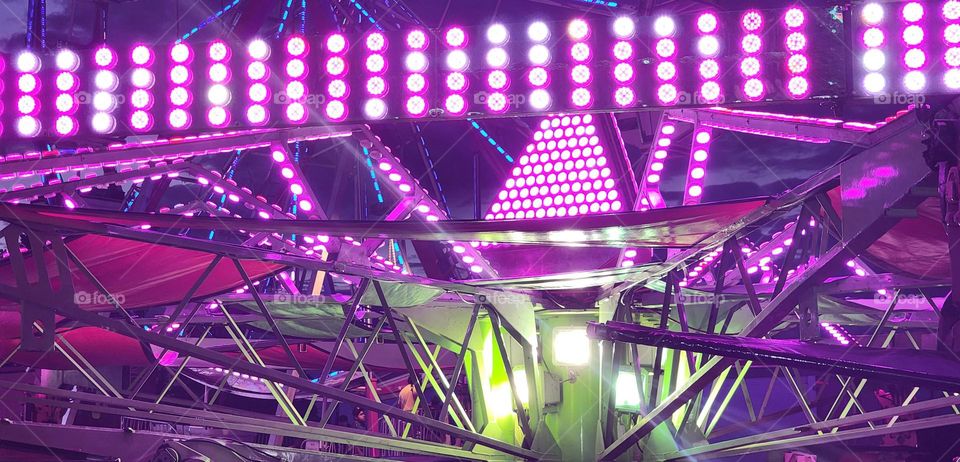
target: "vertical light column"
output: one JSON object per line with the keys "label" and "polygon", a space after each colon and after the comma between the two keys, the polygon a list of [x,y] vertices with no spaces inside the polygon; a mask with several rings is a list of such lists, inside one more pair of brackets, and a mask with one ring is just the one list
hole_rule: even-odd
{"label": "vertical light column", "polygon": [[386,55],[389,44],[384,34],[380,32],[372,32],[366,36],[365,43],[367,54],[365,58],[365,66],[367,75],[365,85],[366,99],[363,106],[365,118],[377,120],[386,117],[388,109],[385,98],[388,92],[388,85],[384,77],[388,66]]}
{"label": "vertical light column", "polygon": [[794,7],[788,9],[785,14],[783,20],[786,31],[785,47],[788,53],[787,64],[787,85],[786,92],[791,98],[800,99],[809,96],[811,91],[810,83],[807,77],[809,70],[809,60],[806,53],[808,46],[808,39],[805,33],[806,15],[802,9]]}
{"label": "vertical light column", "polygon": [[94,61],[96,72],[94,79],[95,90],[92,96],[93,113],[91,119],[91,127],[94,132],[101,134],[113,133],[116,128],[116,119],[113,113],[116,108],[117,102],[114,93],[119,87],[119,78],[114,70],[118,63],[117,53],[112,49],[104,45],[97,48],[94,52]]}
{"label": "vertical light column", "polygon": [[672,105],[677,103],[679,99],[679,93],[676,82],[678,76],[677,67],[675,62],[677,55],[677,45],[673,37],[676,32],[676,24],[673,18],[668,16],[660,16],[654,22],[653,27],[654,33],[657,38],[655,45],[655,52],[657,60],[656,69],[656,100],[662,105]]}
{"label": "vertical light column", "polygon": [[902,38],[905,50],[902,59],[906,72],[903,79],[903,88],[909,93],[920,93],[927,87],[927,76],[923,70],[927,61],[924,49],[925,30],[921,23],[925,13],[924,5],[918,2],[910,2],[903,5],[900,12],[902,29]]}
{"label": "vertical light column", "polygon": [[16,57],[17,83],[17,113],[16,130],[19,136],[29,138],[36,137],[42,129],[42,124],[37,116],[40,110],[40,102],[37,96],[40,90],[40,80],[38,74],[42,65],[40,58],[32,52],[24,51]]}
{"label": "vertical light column", "polygon": [[406,35],[406,45],[407,51],[404,58],[404,65],[407,72],[404,78],[405,88],[404,106],[406,113],[410,116],[417,118],[423,117],[427,112],[427,102],[425,96],[429,83],[426,74],[430,64],[426,52],[429,42],[427,34],[422,29],[415,29]]}
{"label": "vertical light column", "polygon": [[464,114],[467,110],[467,100],[465,93],[469,86],[469,80],[465,73],[468,69],[470,64],[469,57],[464,49],[468,41],[467,33],[461,27],[450,27],[444,34],[444,43],[446,50],[445,65],[448,72],[444,75],[446,90],[446,95],[444,101],[444,109],[448,114],[458,116]]}
{"label": "vertical light column", "polygon": [[640,187],[640,211],[646,211],[652,208],[663,208],[665,205],[659,189],[665,162],[677,128],[676,123],[668,120],[663,120],[660,125],[660,130],[651,148],[651,152],[648,157]]}
{"label": "vertical light column", "polygon": [[[863,79],[862,86],[867,93],[878,94],[885,91],[887,86],[887,80],[883,73],[886,66],[887,57],[882,48],[885,41],[885,34],[882,28],[885,15],[884,5],[878,3],[868,3],[861,9],[861,20],[865,27],[860,37],[865,49],[861,58],[862,66],[867,72]],[[960,39],[960,32],[957,37]]]}
{"label": "vertical light column", "polygon": [[759,55],[763,49],[764,23],[762,13],[758,10],[749,10],[741,15],[741,38],[740,42],[741,56],[739,67],[742,82],[741,91],[744,98],[750,101],[756,101],[762,99],[766,93],[766,89],[762,74],[761,62]]}
{"label": "vertical light column", "polygon": [[703,191],[710,145],[712,141],[712,129],[699,126],[694,129],[690,156],[687,173],[686,185],[684,194],[683,205],[695,205],[700,203]]}
{"label": "vertical light column", "polygon": [[156,102],[152,90],[155,83],[155,75],[152,69],[155,63],[155,52],[145,44],[134,45],[129,56],[132,64],[130,77],[132,90],[129,96],[130,107],[129,124],[132,130],[139,133],[146,132],[152,129],[154,125],[154,118],[150,111]]}
{"label": "vertical light column", "polygon": [[615,87],[613,98],[616,105],[620,107],[627,107],[632,106],[637,102],[636,94],[631,85],[635,78],[635,69],[633,63],[635,57],[634,46],[631,41],[635,37],[636,29],[635,22],[629,17],[624,16],[616,19],[613,24],[613,34],[619,40],[614,44],[612,52],[614,60],[613,73]]}
{"label": "vertical light column", "polygon": [[248,98],[250,103],[245,110],[245,116],[248,123],[257,126],[266,124],[270,118],[270,112],[267,108],[271,97],[271,91],[267,85],[267,81],[270,75],[270,69],[267,65],[267,61],[271,53],[271,47],[261,39],[255,39],[247,45],[247,55],[249,62],[246,68],[247,79],[249,84],[248,91]]}
{"label": "vertical light column", "polygon": [[951,90],[960,90],[960,45],[960,12],[960,1],[956,0],[949,0],[943,5],[942,12],[942,16],[945,22],[944,38],[947,43],[947,47],[944,53],[944,63],[947,69],[944,73],[943,78],[943,82],[945,87]]}
{"label": "vertical light column", "polygon": [[505,47],[510,38],[507,28],[501,24],[493,24],[486,30],[486,38],[490,47],[485,56],[486,64],[490,70],[486,77],[486,82],[489,92],[485,102],[489,112],[497,114],[505,113],[509,108],[509,99],[506,94],[511,84],[510,79],[506,69],[509,64],[509,55]]}
{"label": "vertical light column", "polygon": [[194,58],[194,52],[188,44],[181,42],[174,45],[170,50],[169,55],[171,67],[169,72],[170,90],[169,95],[170,109],[167,115],[167,120],[169,127],[175,130],[187,130],[192,124],[191,108],[194,98],[193,93],[190,89],[194,79],[194,73],[190,66]]}
{"label": "vertical light column", "polygon": [[287,39],[285,48],[287,60],[284,67],[286,80],[285,91],[287,98],[284,114],[288,121],[295,124],[303,124],[307,119],[307,108],[305,104],[306,98],[309,93],[306,79],[309,73],[308,57],[309,53],[309,47],[305,38],[299,35],[293,35]]}
{"label": "vertical light column", "polygon": [[78,106],[75,94],[79,86],[79,79],[77,74],[80,64],[80,57],[71,50],[63,49],[56,54],[55,61],[57,72],[55,80],[56,92],[54,103],[56,113],[54,117],[54,130],[59,137],[74,136],[78,131],[78,122],[75,116]]}
{"label": "vertical light column", "polygon": [[553,98],[548,88],[550,81],[550,76],[547,67],[552,59],[551,51],[546,44],[552,34],[547,23],[538,21],[529,25],[527,29],[527,36],[532,44],[528,51],[528,60],[531,66],[527,74],[528,81],[533,89],[528,97],[530,105],[533,109],[542,111],[550,108]]}
{"label": "vertical light column", "polygon": [[722,88],[719,81],[720,71],[720,65],[717,59],[720,49],[720,43],[718,37],[719,22],[716,13],[708,12],[698,16],[696,26],[699,37],[697,43],[697,50],[701,58],[699,61],[698,70],[700,81],[699,95],[701,100],[697,103],[720,103],[723,98]]}
{"label": "vertical light column", "polygon": [[208,47],[207,52],[209,63],[207,74],[209,85],[207,92],[207,99],[211,106],[207,111],[206,116],[208,124],[213,127],[221,128],[230,124],[232,117],[228,105],[231,101],[233,96],[230,84],[232,77],[230,70],[229,62],[232,56],[232,50],[226,42],[218,40],[211,43]]}
{"label": "vertical light column", "polygon": [[582,109],[590,107],[594,100],[593,94],[588,87],[592,80],[592,70],[589,65],[592,58],[593,51],[588,41],[591,31],[588,23],[582,19],[574,19],[568,26],[568,35],[572,42],[570,50],[570,56],[572,60],[572,67],[570,72],[571,88],[571,102],[575,108]]}

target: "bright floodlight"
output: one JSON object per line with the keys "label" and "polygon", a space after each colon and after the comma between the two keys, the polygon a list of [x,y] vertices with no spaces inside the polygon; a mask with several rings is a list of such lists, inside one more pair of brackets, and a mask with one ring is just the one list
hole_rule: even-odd
{"label": "bright floodlight", "polygon": [[466,53],[462,50],[454,50],[447,54],[446,60],[446,64],[449,69],[458,71],[462,71],[466,70],[469,64],[469,60]]}
{"label": "bright floodlight", "polygon": [[177,129],[185,128],[189,125],[190,119],[189,113],[182,109],[175,109],[169,113],[168,121],[171,127]]}
{"label": "bright floodlight", "polygon": [[265,123],[267,119],[267,113],[265,107],[262,105],[256,104],[248,107],[246,111],[246,115],[248,122],[255,125],[259,125]]}
{"label": "bright floodlight", "polygon": [[117,76],[114,72],[107,70],[99,70],[94,77],[94,84],[97,89],[107,91],[115,91],[119,83],[119,80]]}
{"label": "bright floodlight", "polygon": [[805,16],[802,9],[797,8],[791,8],[785,13],[784,20],[787,27],[793,29],[801,27],[805,21]]}
{"label": "bright floodlight", "polygon": [[28,51],[18,54],[16,61],[16,67],[19,72],[24,73],[34,73],[40,70],[41,62],[37,55]]}
{"label": "bright floodlight", "polygon": [[543,42],[548,39],[550,35],[550,31],[548,26],[544,22],[540,21],[537,21],[530,24],[527,29],[527,34],[529,39],[534,42]]}
{"label": "bright floodlight", "polygon": [[865,24],[873,26],[880,24],[883,20],[884,16],[884,10],[882,5],[878,3],[870,3],[865,5],[861,11],[861,19]]}
{"label": "bright floodlight", "polygon": [[676,30],[676,26],[675,22],[673,18],[669,16],[661,16],[655,19],[653,26],[654,30],[657,36],[662,37],[672,36]]}
{"label": "bright floodlight", "polygon": [[704,13],[699,16],[697,20],[697,25],[699,32],[707,34],[712,33],[717,30],[718,21],[716,15],[712,13]]}
{"label": "bright floodlight", "polygon": [[879,71],[885,66],[886,58],[885,53],[879,49],[870,49],[863,54],[862,61],[864,68],[869,71]]}
{"label": "bright floodlight", "polygon": [[902,10],[902,16],[905,21],[912,23],[920,21],[924,15],[924,7],[920,3],[916,2],[912,2],[905,4]]}
{"label": "bright floodlight", "polygon": [[427,57],[421,52],[417,51],[408,54],[405,59],[405,66],[408,71],[413,72],[422,72],[426,70],[428,63]]}
{"label": "bright floodlight", "polygon": [[38,135],[41,130],[41,125],[39,120],[35,117],[27,115],[28,116],[23,116],[17,119],[16,126],[16,130],[19,136],[24,137],[34,137]]}
{"label": "bright floodlight", "polygon": [[190,48],[184,43],[178,43],[171,48],[170,55],[172,61],[181,64],[186,63],[190,60],[192,52]]}
{"label": "bright floodlight", "polygon": [[230,55],[230,49],[226,43],[222,41],[215,41],[209,45],[208,50],[208,55],[211,60],[215,62],[220,62],[226,60]]}
{"label": "bright floodlight", "polygon": [[960,69],[953,68],[946,71],[944,75],[944,85],[952,90],[960,89]]}
{"label": "bright floodlight", "polygon": [[145,68],[135,68],[131,73],[131,82],[134,87],[141,88],[149,88],[153,86],[155,78],[152,72]]}
{"label": "bright floodlight", "polygon": [[111,114],[100,112],[93,115],[91,119],[91,128],[98,133],[109,133],[113,132],[116,126],[116,120]]}
{"label": "bright floodlight", "polygon": [[486,33],[486,37],[489,42],[494,45],[501,45],[506,43],[509,38],[509,33],[506,27],[502,24],[497,23],[492,25],[488,28]]}
{"label": "bright floodlight", "polygon": [[228,88],[221,84],[215,84],[208,89],[207,96],[209,102],[214,105],[221,106],[228,104],[231,98],[231,94]]}
{"label": "bright floodlight", "polygon": [[509,60],[507,52],[502,48],[497,47],[489,50],[486,55],[486,61],[489,66],[496,68],[502,68],[506,66]]}
{"label": "bright floodlight", "polygon": [[960,1],[956,0],[948,0],[943,6],[942,11],[943,17],[949,21],[955,21],[960,19]]}
{"label": "bright floodlight", "polygon": [[634,372],[619,371],[616,381],[615,388],[615,405],[617,409],[639,410],[642,402],[642,400],[638,386],[636,377]]}
{"label": "bright floodlight", "polygon": [[926,87],[926,77],[923,72],[914,70],[906,73],[903,79],[904,88],[911,92],[920,92]]}
{"label": "bright floodlight", "polygon": [[[264,40],[260,39],[256,39],[248,44],[247,50],[250,57],[256,60],[262,61],[268,58],[270,54],[270,47]],[[329,45],[329,39],[328,42]]]}
{"label": "bright floodlight", "polygon": [[553,357],[556,364],[562,366],[583,366],[589,363],[591,355],[591,342],[587,334],[585,327],[566,327],[555,329],[553,337]]}
{"label": "bright floodlight", "polygon": [[76,121],[71,116],[63,115],[57,118],[55,122],[55,129],[58,135],[63,136],[70,136],[75,134],[77,130]]}
{"label": "bright floodlight", "polygon": [[94,60],[98,67],[109,68],[113,67],[117,63],[116,54],[110,47],[102,46],[96,50],[94,54]]}
{"label": "bright floodlight", "polygon": [[882,74],[875,72],[865,75],[863,82],[863,87],[866,92],[871,93],[880,93],[886,88],[886,79]]}
{"label": "bright floodlight", "polygon": [[406,38],[406,41],[409,48],[415,50],[421,50],[425,49],[428,43],[428,39],[426,34],[424,31],[417,29],[409,32]]}
{"label": "bright floodlight", "polygon": [[99,91],[93,94],[92,103],[93,107],[98,111],[105,112],[109,112],[115,109],[117,104],[116,99],[113,94],[103,91]]}
{"label": "bright floodlight", "polygon": [[446,31],[445,36],[444,35],[446,44],[450,47],[456,48],[460,48],[466,44],[466,34],[462,28],[458,27],[452,27]]}
{"label": "bright floodlight", "polygon": [[135,65],[140,66],[145,66],[150,64],[153,59],[153,53],[151,49],[145,45],[140,44],[134,47],[131,53],[131,60]]}
{"label": "bright floodlight", "polygon": [[385,37],[382,33],[378,32],[374,32],[367,36],[365,44],[368,50],[372,52],[378,52],[382,51],[386,48],[387,42]]}
{"label": "bright floodlight", "polygon": [[454,115],[458,115],[463,113],[466,107],[465,101],[462,95],[458,94],[454,94],[448,96],[445,101],[444,105],[447,111]]}
{"label": "bright floodlight", "polygon": [[551,103],[551,98],[550,93],[543,89],[536,89],[530,93],[529,101],[532,108],[539,110],[544,110],[550,107]]}
{"label": "bright floodlight", "polygon": [[364,105],[364,113],[367,118],[372,119],[380,119],[386,116],[386,103],[382,99],[374,98],[366,101]]}
{"label": "bright floodlight", "polygon": [[346,49],[347,44],[345,36],[341,34],[337,33],[329,36],[326,41],[327,50],[335,54],[339,54],[343,53]]}
{"label": "bright floodlight", "polygon": [[297,57],[301,56],[306,53],[307,49],[307,44],[306,40],[302,37],[298,36],[294,36],[289,38],[286,45],[288,54],[292,56]]}
{"label": "bright floodlight", "polygon": [[635,30],[635,23],[630,17],[622,16],[616,19],[613,24],[613,31],[616,36],[622,39],[627,39],[633,37]]}
{"label": "bright floodlight", "polygon": [[716,56],[719,50],[719,43],[716,37],[711,35],[707,35],[709,36],[704,36],[699,39],[697,44],[698,52],[703,56],[707,56],[709,57]]}
{"label": "bright floodlight", "polygon": [[548,48],[544,45],[538,44],[531,47],[528,53],[528,58],[531,63],[538,66],[542,66],[547,64],[550,60],[550,52]]}
{"label": "bright floodlight", "polygon": [[55,59],[55,63],[57,68],[64,71],[68,71],[72,72],[76,71],[79,66],[79,56],[71,50],[64,49],[58,52]]}
{"label": "bright floodlight", "polygon": [[220,127],[226,125],[229,119],[227,111],[223,107],[219,106],[214,106],[208,111],[207,116],[207,120],[210,125],[216,127]]}
{"label": "bright floodlight", "polygon": [[585,20],[579,19],[575,19],[570,22],[568,26],[568,32],[569,36],[575,40],[581,40],[587,37],[590,31],[589,26]]}

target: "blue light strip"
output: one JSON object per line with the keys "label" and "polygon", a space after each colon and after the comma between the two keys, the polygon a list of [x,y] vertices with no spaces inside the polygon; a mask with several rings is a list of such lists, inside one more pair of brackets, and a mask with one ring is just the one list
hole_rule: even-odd
{"label": "blue light strip", "polygon": [[404,265],[404,259],[402,255],[400,246],[398,241],[394,239],[393,244],[394,250],[397,257],[397,265],[403,267]]}
{"label": "blue light strip", "polygon": [[619,3],[614,1],[594,0],[576,0],[580,3],[587,3],[587,4],[603,6],[608,7],[615,8],[619,7]]}
{"label": "blue light strip", "polygon": [[242,0],[232,0],[234,1],[204,20],[185,34],[177,41],[178,43],[188,38],[201,30],[223,15],[238,4]]}
{"label": "blue light strip", "polygon": [[301,34],[305,34],[306,18],[307,4],[306,0],[301,0],[301,8],[300,17],[301,15],[300,32]]}
{"label": "blue light strip", "polygon": [[382,204],[384,201],[381,190],[380,186],[376,177],[376,173],[371,159],[369,150],[365,147],[361,147],[368,170],[373,183],[374,188],[376,192],[378,202]]}
{"label": "blue light strip", "polygon": [[284,28],[289,15],[290,10],[292,6],[293,0],[287,0],[284,10],[282,14],[281,19],[276,36],[276,38],[280,36]]}
{"label": "blue light strip", "polygon": [[481,127],[477,121],[468,118],[467,121],[469,121],[473,128],[477,130],[488,142],[492,146],[501,154],[503,155],[508,162],[512,163],[514,162],[514,158],[506,152],[504,148],[497,143],[490,135],[486,130]]}
{"label": "blue light strip", "polygon": [[372,17],[368,11],[356,0],[349,0],[350,3],[372,24],[379,29],[382,30],[382,27],[377,23],[376,19]]}
{"label": "blue light strip", "polygon": [[420,128],[419,124],[414,124],[414,127],[418,135],[420,143],[427,161],[429,170],[433,177],[439,193],[441,202],[449,218],[451,215],[443,190],[428,148]]}

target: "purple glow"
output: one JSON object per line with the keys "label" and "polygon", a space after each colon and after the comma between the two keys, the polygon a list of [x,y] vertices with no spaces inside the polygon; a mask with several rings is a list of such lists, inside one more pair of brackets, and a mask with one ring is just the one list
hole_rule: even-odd
{"label": "purple glow", "polygon": [[462,28],[458,27],[450,27],[446,32],[444,36],[446,45],[452,48],[460,48],[465,46],[467,42],[467,37],[466,33]]}
{"label": "purple glow", "polygon": [[761,14],[758,10],[751,10],[746,12],[742,15],[741,22],[743,29],[749,32],[755,32],[759,30],[763,24],[763,18]]}
{"label": "purple glow", "polygon": [[408,33],[406,37],[406,42],[408,47],[412,50],[423,50],[427,48],[428,42],[428,37],[426,33],[422,30],[417,29]]}
{"label": "purple glow", "polygon": [[700,15],[697,20],[697,27],[699,32],[703,34],[709,34],[714,32],[717,30],[718,22],[716,15],[708,12]]}

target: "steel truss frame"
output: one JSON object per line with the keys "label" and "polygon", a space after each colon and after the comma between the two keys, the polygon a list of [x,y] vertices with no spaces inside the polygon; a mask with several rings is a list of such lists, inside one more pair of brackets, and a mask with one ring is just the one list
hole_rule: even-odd
{"label": "steel truss frame", "polygon": [[[536,349],[485,296],[499,293],[495,280],[482,284],[430,280],[375,270],[359,258],[344,258],[334,262],[306,255],[299,243],[261,232],[254,234],[241,246],[135,229],[96,226],[34,215],[19,215],[7,208],[0,217],[11,224],[3,231],[8,249],[17,249],[22,235],[28,236],[33,249],[47,248],[56,256],[58,274],[67,274],[74,266],[106,294],[106,289],[63,244],[64,237],[87,233],[103,234],[209,252],[217,257],[161,324],[204,325],[198,337],[175,338],[147,331],[117,302],[110,317],[83,311],[73,303],[69,285],[54,291],[44,265],[37,266],[39,274],[28,275],[26,259],[41,257],[14,251],[10,254],[18,285],[0,287],[0,296],[21,302],[24,324],[23,349],[58,349],[103,395],[64,393],[20,384],[0,384],[19,391],[45,393],[54,398],[33,401],[80,410],[89,409],[131,417],[269,433],[278,436],[322,439],[386,450],[483,461],[490,456],[446,444],[419,441],[409,437],[411,423],[512,457],[535,460],[546,455],[532,449],[542,415],[535,391],[525,406],[512,373],[507,375],[522,442],[518,446],[482,435],[484,421],[468,414],[453,389],[465,372],[471,338],[478,324],[490,326],[506,372],[513,370],[507,355],[512,341],[521,345],[529,383],[536,383]],[[710,286],[699,287],[715,296],[739,297],[740,303],[724,312],[716,301],[709,306],[706,331],[727,334],[733,314],[745,308],[755,317],[736,335],[764,337],[788,322],[795,311],[805,330],[817,325],[816,295],[936,287],[942,283],[881,276],[871,282],[844,280],[823,284],[847,260],[856,257],[930,194],[931,179],[915,148],[901,161],[902,180],[868,194],[865,202],[885,200],[893,214],[879,207],[855,226],[846,226],[823,194],[842,183],[842,166],[834,166],[695,246],[677,252],[654,269],[638,268],[606,294],[623,297],[612,319],[638,322],[626,301],[631,290],[645,286],[658,287],[662,293],[659,328],[691,330],[680,283],[681,273],[710,250],[722,249]],[[769,391],[756,412],[743,380],[760,365],[723,358],[656,350],[652,377],[647,384],[637,345],[613,343],[605,356],[602,432],[605,447],[598,457],[611,460],[621,456],[662,424],[682,443],[692,436],[707,444],[652,456],[663,461],[692,456],[724,456],[861,437],[955,423],[960,415],[956,396],[913,402],[917,388],[900,407],[879,411],[867,411],[858,399],[866,381],[836,376],[843,385],[826,417],[816,415],[795,371],[776,366],[771,384],[781,374],[787,381],[808,424],[744,438],[720,440],[728,431],[717,424],[736,393],[743,394],[755,421],[763,420]],[[284,333],[272,314],[270,297],[252,289],[248,295],[257,307],[242,316],[228,309],[235,296],[199,300],[193,296],[216,263],[229,258],[250,289],[255,285],[239,262],[251,258],[279,263],[306,273],[339,274],[360,281],[350,299],[342,304],[344,320],[317,382],[310,381],[292,348],[299,340]],[[63,171],[91,165],[112,166],[149,161],[145,169],[108,173],[103,176],[0,193],[0,201],[73,193],[86,187],[175,172],[210,176],[197,165],[182,161],[193,156],[321,138],[356,136],[377,158],[401,165],[367,126],[319,127],[235,133],[143,145],[126,145],[72,155],[50,156],[0,163],[0,174],[19,172],[29,164],[32,171]],[[667,111],[665,118],[728,130],[765,133],[795,139],[840,141],[862,150],[845,160],[869,158],[875,149],[898,137],[916,148],[919,122],[913,114],[902,117],[877,130],[857,133],[841,123],[825,124],[707,109]],[[346,377],[359,373],[368,388],[375,390],[365,358],[387,328],[411,376],[426,375],[415,383],[419,397],[431,388],[444,400],[438,416],[410,414],[384,404],[374,392],[368,399],[348,392],[349,381],[336,385],[326,383],[335,358],[345,349],[354,360]],[[53,331],[55,313],[78,323],[122,333],[148,346],[179,353],[181,361],[169,370],[155,362],[126,391],[118,388]],[[215,405],[226,384],[221,381],[212,399],[180,404],[166,396],[175,385],[189,392],[181,373],[194,360],[262,378],[278,404],[280,417],[256,415]],[[384,293],[385,283],[423,284],[464,296],[471,316],[463,338],[451,340],[427,329],[414,318],[390,306]],[[797,224],[776,281],[770,284],[753,284],[738,248],[748,232],[767,222],[796,215]],[[406,169],[395,170],[402,180],[393,182],[377,169],[383,184],[400,198],[387,220],[402,220],[416,213],[439,217],[438,230],[447,216]],[[337,405],[354,405],[407,423],[401,428],[388,419],[389,435],[343,432],[326,428]],[[646,401],[642,415],[615,410],[611,388],[622,365],[633,369]],[[282,348],[291,365],[289,371],[265,366],[246,325],[258,321],[267,322],[271,341]],[[887,323],[897,304],[891,303],[873,330],[867,345],[888,347],[895,335],[905,336],[918,350],[920,346],[909,330],[891,330]],[[377,317],[361,349],[348,334],[364,296],[376,297],[367,305]],[[240,355],[238,359],[208,348],[211,325],[224,325]],[[160,368],[170,376],[159,397],[141,396],[143,385]],[[693,374],[682,384],[674,373],[666,377],[660,360],[669,356],[674,372],[684,360]],[[457,355],[452,375],[447,376],[439,366],[440,347]],[[951,408],[955,416],[906,420],[903,415]],[[496,278],[496,273],[469,244],[465,254],[483,265],[482,277]],[[259,200],[252,192],[224,182],[223,188],[249,202]],[[308,409],[297,409],[289,389],[312,395]],[[383,241],[368,238],[359,246],[368,258]],[[200,209],[213,216],[224,215],[201,202],[174,211]],[[213,302],[223,316],[205,318],[199,310]],[[323,415],[318,424],[308,418],[317,400]],[[273,219],[296,219],[275,210]],[[398,184],[416,185],[412,191],[402,192]],[[304,192],[318,204],[315,192]],[[679,425],[670,419],[677,412]]]}

